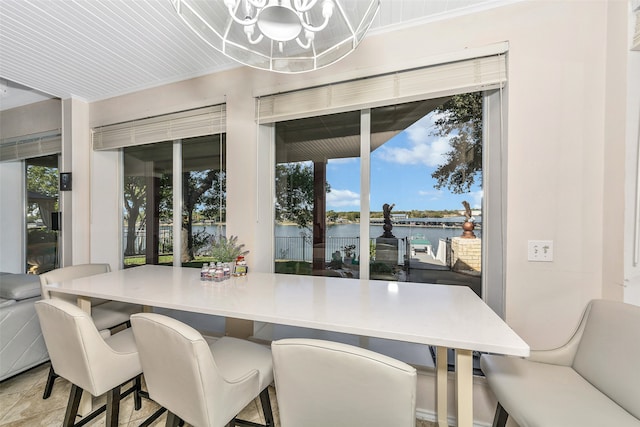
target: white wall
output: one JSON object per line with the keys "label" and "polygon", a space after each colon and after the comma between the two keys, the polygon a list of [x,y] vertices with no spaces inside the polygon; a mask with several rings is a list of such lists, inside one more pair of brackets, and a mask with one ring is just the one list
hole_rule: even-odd
{"label": "white wall", "polygon": [[0,162],[0,271],[14,273],[24,273],[26,268],[25,255],[26,251],[25,238],[26,233],[25,204],[25,174],[24,163],[20,161],[13,162]]}
{"label": "white wall", "polygon": [[122,216],[123,202],[120,196],[123,186],[120,153],[112,151],[92,151],[91,156],[90,179],[91,185],[90,244],[91,262],[102,263],[109,263],[113,271],[119,269],[123,262],[122,226]]}
{"label": "white wall", "polygon": [[[640,223],[637,218],[640,210],[637,197],[640,199],[640,77],[640,51],[628,51],[627,82],[627,107],[626,140],[627,153],[625,167],[626,173],[625,202],[625,241],[624,258],[625,272],[624,276],[625,290],[624,301],[630,303],[640,305],[640,252],[640,242],[635,242],[640,234]],[[629,41],[633,40],[634,31],[636,27],[636,20],[640,18],[640,1],[634,1],[638,16],[634,13],[629,13]]]}

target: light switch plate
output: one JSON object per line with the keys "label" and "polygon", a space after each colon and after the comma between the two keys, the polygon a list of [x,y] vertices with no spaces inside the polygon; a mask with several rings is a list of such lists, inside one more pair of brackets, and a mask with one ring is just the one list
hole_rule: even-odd
{"label": "light switch plate", "polygon": [[549,240],[528,240],[528,261],[537,262],[553,262],[553,241]]}

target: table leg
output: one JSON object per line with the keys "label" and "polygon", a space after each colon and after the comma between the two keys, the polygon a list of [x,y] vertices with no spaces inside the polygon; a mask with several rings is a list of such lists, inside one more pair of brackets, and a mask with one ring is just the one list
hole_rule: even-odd
{"label": "table leg", "polygon": [[254,322],[250,320],[241,319],[233,318],[226,318],[225,323],[225,335],[227,336],[244,339],[251,337],[254,333]]}
{"label": "table leg", "polygon": [[81,309],[89,314],[91,314],[91,302],[89,298],[88,297],[78,296],[77,299],[77,304]]}
{"label": "table leg", "polygon": [[438,427],[448,427],[448,404],[447,400],[448,386],[448,372],[447,349],[446,347],[437,346],[436,350],[436,401],[437,405],[436,410],[437,415]]}
{"label": "table leg", "polygon": [[473,424],[473,364],[472,351],[457,349],[456,352],[456,391],[457,413],[457,427],[471,427]]}
{"label": "table leg", "polygon": [[[83,391],[81,399],[78,409],[78,415],[83,416],[83,417],[89,415],[92,411],[92,397],[90,393]],[[91,302],[88,297],[78,296],[77,299],[77,305],[84,311],[91,314]]]}

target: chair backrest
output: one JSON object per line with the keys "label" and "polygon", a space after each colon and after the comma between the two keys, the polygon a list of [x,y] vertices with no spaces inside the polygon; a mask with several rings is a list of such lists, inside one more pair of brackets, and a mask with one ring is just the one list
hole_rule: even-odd
{"label": "chair backrest", "polygon": [[[110,265],[106,263],[92,263],[90,264],[82,264],[64,267],[52,270],[48,272],[39,275],[41,284],[41,288],[42,298],[47,299],[53,297],[62,299],[75,305],[75,298],[71,295],[59,293],[50,294],[44,287],[44,285],[63,281],[110,272]],[[106,300],[92,299],[92,306],[103,302]]]}
{"label": "chair backrest", "polygon": [[590,302],[583,322],[586,322],[584,329],[573,363],[573,368],[593,385],[637,418],[640,418],[640,306],[605,300],[595,300]]}
{"label": "chair backrest", "polygon": [[[106,342],[97,329],[91,317],[77,306],[60,299],[54,298],[36,301],[35,306],[46,345],[55,373],[96,396],[100,395],[141,373],[137,351],[131,351],[131,346],[121,346],[116,350]],[[117,341],[121,337],[116,338],[117,334],[112,338]]]}
{"label": "chair backrest", "polygon": [[219,414],[228,412],[222,410],[233,396],[219,372],[208,344],[197,330],[175,319],[155,313],[138,313],[130,317],[149,394],[152,399],[190,424],[197,426],[224,425],[227,421],[218,421]]}
{"label": "chair backrest", "polygon": [[285,427],[346,426],[361,425],[371,427],[407,427],[415,425],[417,375],[416,369],[403,362],[362,348],[340,343],[311,339],[283,339],[272,343],[274,374],[281,426]]}

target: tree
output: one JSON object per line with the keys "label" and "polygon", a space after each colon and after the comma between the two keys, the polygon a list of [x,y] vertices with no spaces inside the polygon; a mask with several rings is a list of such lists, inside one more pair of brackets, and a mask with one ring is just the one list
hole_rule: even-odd
{"label": "tree", "polygon": [[182,254],[183,262],[188,262],[195,258],[193,229],[194,217],[197,208],[203,204],[207,206],[206,211],[214,214],[218,211],[214,208],[221,208],[220,197],[218,197],[224,190],[224,173],[213,169],[202,171],[183,172],[183,226],[186,230],[187,239],[186,252]]}
{"label": "tree", "polygon": [[145,222],[144,218],[145,214],[146,194],[146,186],[145,177],[141,176],[125,176],[124,183],[124,206],[125,210],[124,219],[127,225],[127,234],[125,250],[125,255],[136,255],[138,251],[135,245],[137,224],[140,223],[142,228]]}
{"label": "tree", "polygon": [[474,183],[482,184],[482,92],[476,92],[452,96],[450,100],[436,108],[434,112],[439,113],[434,125],[436,129],[432,134],[438,136],[449,138],[451,149],[446,155],[447,161],[432,173],[432,177],[437,180],[435,187],[437,189],[447,188],[457,194],[468,193]]}
{"label": "tree", "polygon": [[58,210],[58,182],[59,178],[58,169],[54,167],[41,166],[37,165],[28,165],[26,170],[27,178],[27,192],[33,192],[51,198],[49,203],[29,199],[29,204],[27,214],[29,220],[34,220],[38,218],[45,220],[44,216],[50,211]]}
{"label": "tree", "polygon": [[[308,228],[313,219],[314,189],[314,174],[312,165],[304,163],[288,163],[277,165],[275,182],[276,192],[276,201],[275,208],[276,220],[282,222],[293,222],[301,228]],[[330,187],[328,183],[325,183],[326,192],[330,193]]]}
{"label": "tree", "polygon": [[59,177],[57,168],[43,166],[29,165],[27,168],[27,190],[32,191],[51,197],[57,198],[58,194],[58,181]]}

